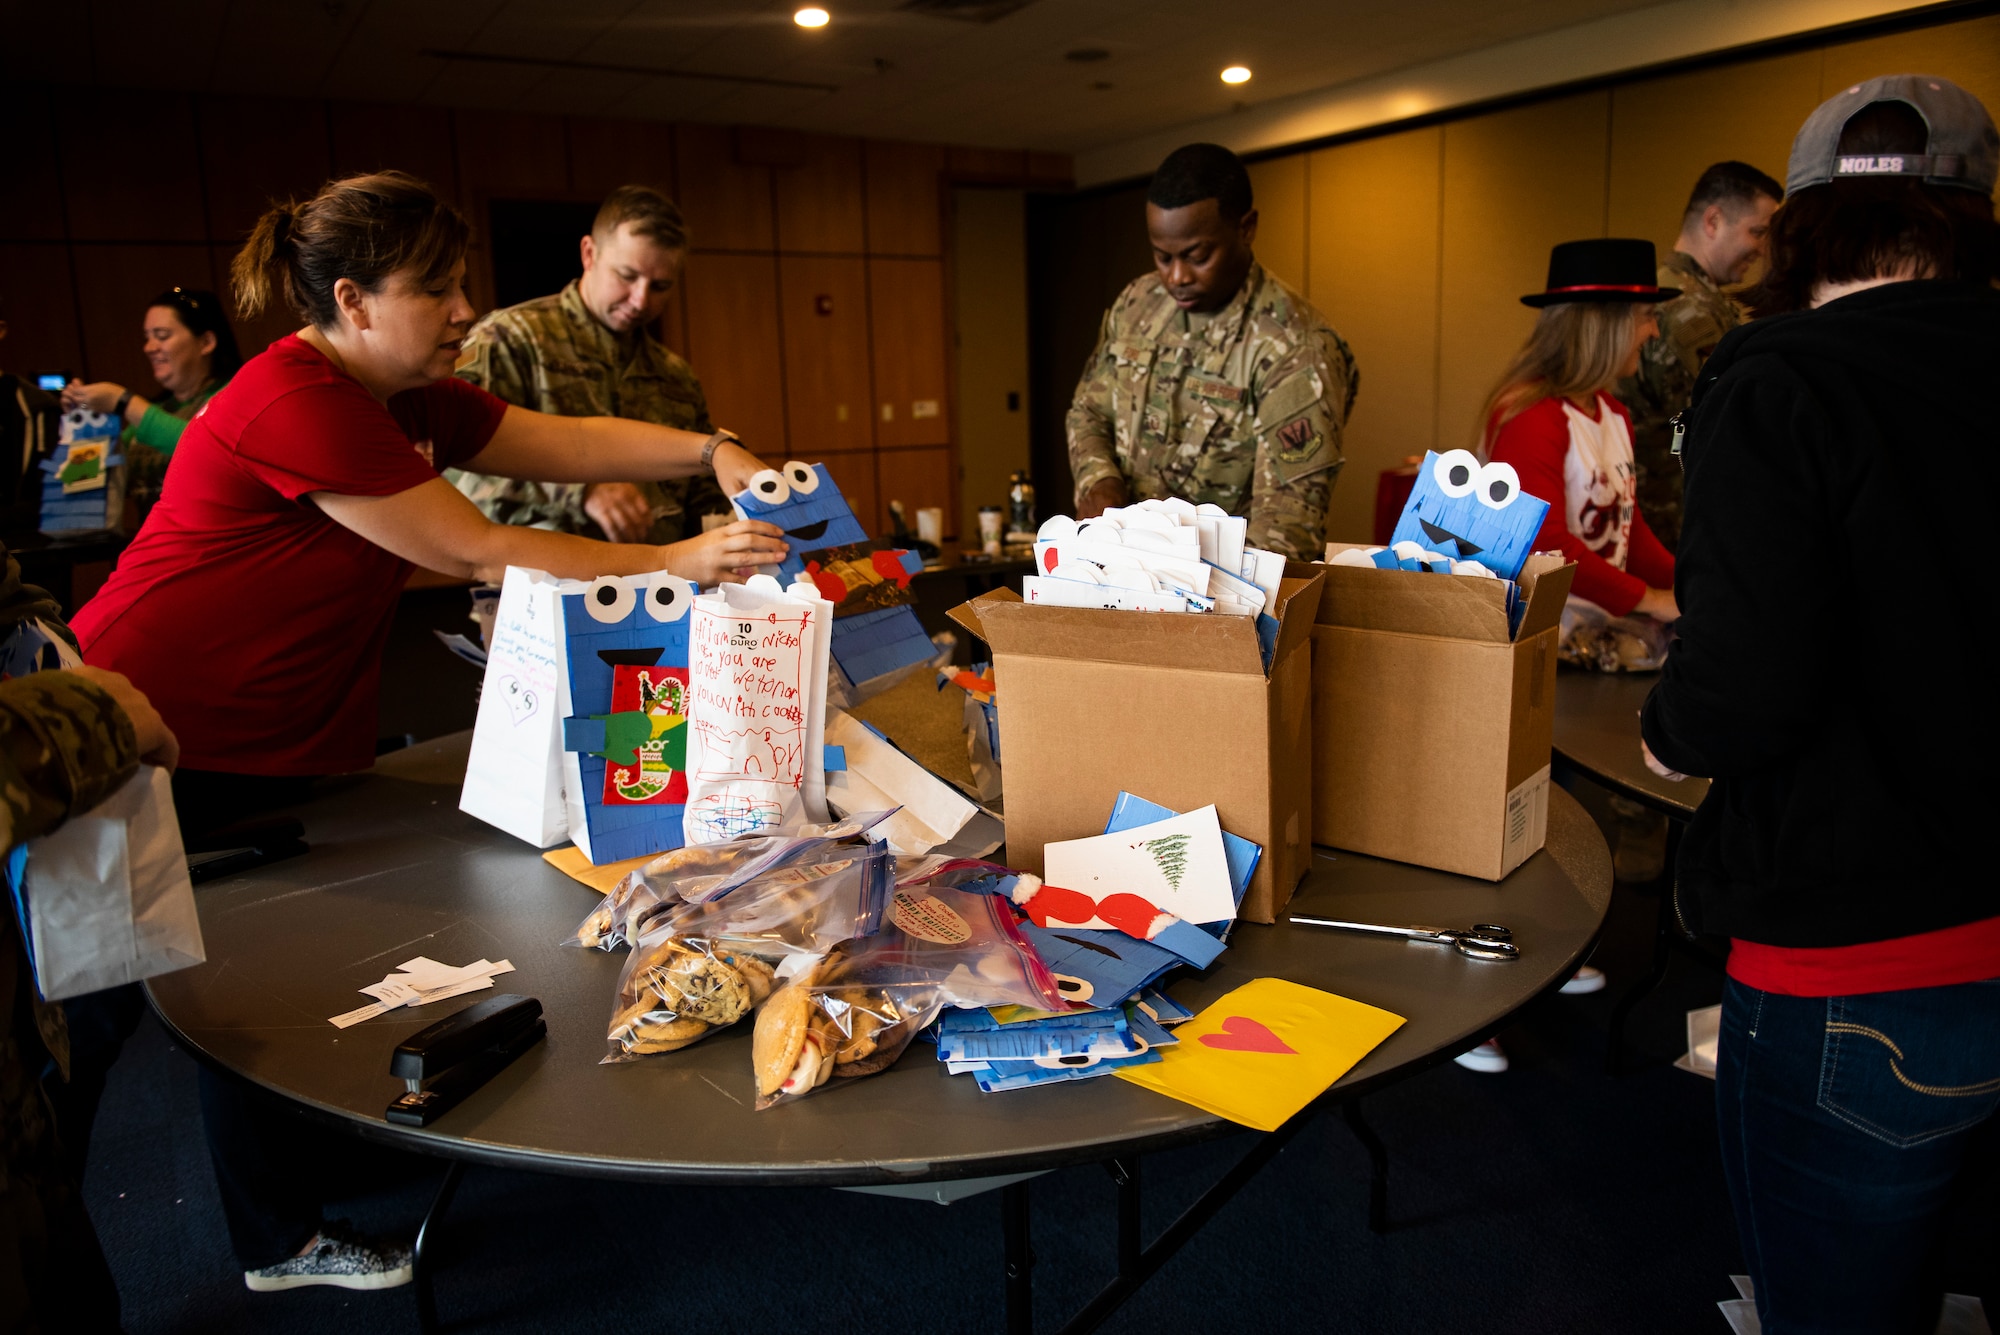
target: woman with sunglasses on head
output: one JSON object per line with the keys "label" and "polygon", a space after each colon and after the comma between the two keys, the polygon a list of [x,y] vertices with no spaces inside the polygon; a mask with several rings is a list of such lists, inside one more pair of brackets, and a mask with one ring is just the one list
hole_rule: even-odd
{"label": "woman with sunglasses on head", "polygon": [[143,352],[164,395],[151,399],[115,382],[72,382],[61,394],[64,411],[78,409],[116,415],[121,421],[126,500],[134,506],[124,527],[134,532],[160,490],[167,464],[190,420],[235,374],[242,362],[232,327],[216,294],[177,286],[158,295],[145,308]]}
{"label": "woman with sunglasses on head", "polygon": [[[1577,567],[1571,594],[1615,617],[1644,616],[1666,624],[1679,615],[1673,599],[1673,558],[1652,533],[1636,505],[1637,478],[1628,409],[1611,393],[1619,380],[1636,372],[1644,344],[1658,332],[1655,306],[1680,294],[1657,286],[1654,245],[1645,240],[1603,239],[1563,243],[1552,249],[1546,290],[1522,297],[1523,304],[1540,309],[1534,328],[1486,401],[1481,445],[1490,461],[1513,468],[1521,491],[1549,502],[1550,509],[1534,545],[1536,550],[1561,550]],[[1497,1042],[1489,1040],[1459,1057],[1460,1064],[1485,1073],[1506,1070],[1506,1058]],[[1602,971],[1586,964],[1562,989],[1571,995],[1600,991],[1606,985]],[[1573,613],[1565,611],[1564,641],[1573,645]]]}

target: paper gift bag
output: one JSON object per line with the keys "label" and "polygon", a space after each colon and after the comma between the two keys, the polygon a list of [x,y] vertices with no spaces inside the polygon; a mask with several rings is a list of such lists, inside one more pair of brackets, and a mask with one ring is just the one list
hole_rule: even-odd
{"label": "paper gift bag", "polygon": [[897,808],[878,828],[898,854],[913,856],[934,852],[978,858],[996,850],[1005,836],[999,819],[859,721],[837,709],[827,713],[826,741],[842,750],[844,767],[827,776],[828,803],[838,815]]}
{"label": "paper gift bag", "polygon": [[570,834],[580,851],[595,865],[659,853],[684,846],[683,814],[688,799],[689,617],[695,586],[668,571],[635,576],[605,576],[589,582],[565,581],[559,588],[563,790]]}
{"label": "paper gift bag", "polygon": [[56,1001],[145,979],[203,962],[205,954],[167,771],[144,765],[129,783],[86,815],[74,818],[54,833],[28,842],[22,882],[28,933],[37,983],[45,1000]]}
{"label": "paper gift bag", "polygon": [[714,842],[757,831],[780,833],[827,820],[823,749],[832,606],[806,582],[787,591],[769,576],[759,575],[740,585],[725,585],[696,599],[690,617],[686,835],[688,844]]}
{"label": "paper gift bag", "polygon": [[461,798],[461,809],[542,849],[560,843],[570,831],[562,787],[561,717],[563,645],[558,591],[561,582],[545,572],[510,566],[506,571],[492,629],[490,648]]}

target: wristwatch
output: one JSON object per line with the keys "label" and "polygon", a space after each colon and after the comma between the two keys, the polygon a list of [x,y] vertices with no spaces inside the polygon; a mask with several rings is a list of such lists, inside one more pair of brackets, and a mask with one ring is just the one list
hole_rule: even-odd
{"label": "wristwatch", "polygon": [[733,433],[726,430],[718,430],[705,442],[701,455],[701,467],[712,469],[713,455],[722,444],[727,443],[741,444],[740,438]]}
{"label": "wristwatch", "polygon": [[130,402],[134,396],[134,390],[124,389],[116,401],[111,415],[114,419],[122,421]]}

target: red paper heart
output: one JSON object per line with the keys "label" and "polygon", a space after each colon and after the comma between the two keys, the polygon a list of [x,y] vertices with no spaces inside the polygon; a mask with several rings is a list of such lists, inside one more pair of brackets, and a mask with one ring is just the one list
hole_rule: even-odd
{"label": "red paper heart", "polygon": [[1240,1016],[1225,1017],[1222,1023],[1222,1032],[1202,1034],[1199,1041],[1206,1046],[1226,1050],[1298,1055],[1265,1025],[1251,1018]]}

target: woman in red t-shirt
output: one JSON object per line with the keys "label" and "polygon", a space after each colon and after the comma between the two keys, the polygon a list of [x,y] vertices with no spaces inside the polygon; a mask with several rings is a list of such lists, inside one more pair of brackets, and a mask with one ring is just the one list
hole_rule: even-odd
{"label": "woman in red t-shirt", "polygon": [[763,464],[728,433],[706,436],[615,418],[559,418],[513,406],[451,375],[474,313],[463,292],[467,223],[418,181],[394,171],[330,183],[311,201],[274,208],[261,219],[233,267],[239,307],[254,318],[278,288],[307,325],[252,359],[184,432],[171,482],[109,581],[73,621],[87,661],[126,672],[156,703],[182,741],[184,768],[175,778],[185,826],[195,828],[296,796],[309,777],[364,768],[373,762],[381,652],[412,564],[496,582],[509,564],[580,578],[668,569],[706,585],[784,556],[778,528],[747,520],[668,546],[602,543],[563,533],[491,523],[439,473],[447,467],[548,482],[666,479],[713,469],[725,495],[741,491]]}

